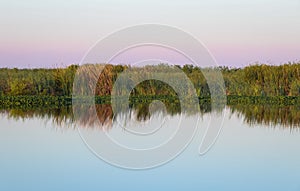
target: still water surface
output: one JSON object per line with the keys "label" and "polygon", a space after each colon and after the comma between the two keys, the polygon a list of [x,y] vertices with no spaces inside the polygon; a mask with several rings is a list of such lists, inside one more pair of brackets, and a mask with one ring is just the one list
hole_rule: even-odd
{"label": "still water surface", "polygon": [[[77,128],[88,129],[95,119],[89,119],[88,115],[79,122],[74,122],[71,117],[71,108],[60,109],[2,110],[0,118],[0,150],[1,154],[0,161],[0,190],[120,190],[300,190],[300,153],[299,108],[295,106],[278,107],[264,106],[232,106],[227,109],[222,131],[216,143],[209,152],[202,156],[198,154],[199,145],[204,134],[204,126],[212,114],[208,107],[202,110],[198,131],[187,149],[173,160],[164,165],[149,170],[127,170],[110,165],[97,157],[86,147],[79,134]],[[94,131],[102,131],[113,132],[114,126],[110,105],[100,105],[98,118],[103,124],[103,128],[99,128]],[[146,113],[139,113],[145,109],[143,107],[133,118],[133,122],[128,121],[131,125],[137,122],[158,121],[159,114],[150,116]],[[179,116],[175,113],[167,112],[170,120]]]}

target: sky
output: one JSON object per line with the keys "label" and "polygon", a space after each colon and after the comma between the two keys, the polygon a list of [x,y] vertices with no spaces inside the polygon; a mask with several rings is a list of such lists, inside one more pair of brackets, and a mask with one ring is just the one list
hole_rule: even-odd
{"label": "sky", "polygon": [[300,0],[215,0],[180,0],[153,0],[149,1],[139,0],[80,0],[66,1],[54,0],[50,1],[32,0],[1,0],[0,5],[0,22],[1,26],[0,39],[0,67],[9,67],[28,68],[66,66],[79,63],[87,51],[100,39],[115,31],[128,26],[149,23],[155,23],[173,26],[181,29],[191,34],[204,44],[215,58],[219,65],[241,67],[256,63],[281,64],[290,61],[300,61]]}

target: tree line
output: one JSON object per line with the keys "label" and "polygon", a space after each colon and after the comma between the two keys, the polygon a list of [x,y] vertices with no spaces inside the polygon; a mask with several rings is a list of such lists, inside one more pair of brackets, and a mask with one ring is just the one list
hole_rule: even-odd
{"label": "tree line", "polygon": [[[103,65],[101,64],[93,65],[93,67],[98,68],[102,71],[100,75],[91,72],[79,76],[84,76],[85,80],[97,81],[95,91],[96,95],[103,96],[109,96],[117,79],[122,76],[121,74],[129,69],[132,70],[127,80],[134,80],[148,72],[154,72],[159,73],[166,78],[182,79],[184,78],[180,71],[184,73],[192,83],[198,96],[202,97],[209,96],[212,89],[217,87],[209,86],[203,74],[204,70],[206,74],[210,74],[209,71],[218,70],[222,73],[226,89],[226,95],[245,96],[300,96],[300,63],[288,63],[283,65],[275,66],[260,64],[253,65],[242,68],[219,67],[217,68],[202,68],[191,65],[179,66],[181,65],[169,66],[165,64],[150,66],[145,66],[140,68],[127,65],[113,65],[109,64]],[[85,72],[77,65],[73,65],[64,68],[44,69],[15,69],[0,68],[0,96],[40,95],[45,96],[72,96],[73,83],[76,72]],[[138,84],[131,92],[132,95],[176,95],[176,93],[170,85],[158,80],[147,80]],[[176,72],[168,75],[165,69],[169,67],[176,68]],[[178,83],[179,89],[185,90],[185,83]],[[212,71],[210,77],[213,81],[216,77]],[[80,87],[80,91],[88,91],[84,88],[92,88],[90,87]]]}

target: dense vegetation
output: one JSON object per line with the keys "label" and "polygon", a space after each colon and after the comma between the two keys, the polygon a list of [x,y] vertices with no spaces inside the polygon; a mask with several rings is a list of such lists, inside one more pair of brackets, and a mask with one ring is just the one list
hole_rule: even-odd
{"label": "dense vegetation", "polygon": [[[242,68],[236,68],[220,67],[225,83],[227,95],[242,96],[300,96],[300,63],[289,63],[280,66],[260,65],[255,65]],[[66,68],[48,69],[12,69],[4,68],[0,69],[0,96],[59,96],[67,96],[71,97],[74,77],[78,69],[78,65],[73,65]],[[111,92],[114,83],[120,73],[127,69],[131,68],[131,66],[115,65],[97,65],[103,69],[98,81],[96,90],[96,94],[100,96],[109,96]],[[201,71],[205,70],[207,71],[213,69],[206,68],[202,69],[191,65],[173,66],[182,70],[188,77],[193,84],[199,97],[205,97],[210,96],[208,84]],[[132,91],[132,95],[167,95],[176,96],[171,87],[161,81],[153,80],[148,80],[141,83]],[[145,66],[147,71],[155,71],[160,72],[160,68],[166,65],[160,65],[158,66]],[[86,74],[87,78],[93,80],[92,75]],[[179,76],[175,73],[171,75],[175,78]],[[138,71],[135,75],[141,75]]]}
{"label": "dense vegetation", "polygon": [[10,95],[14,96],[23,95],[49,95],[54,96],[71,95],[73,81],[77,66],[71,66],[67,68],[47,69],[16,69],[18,68],[10,69],[4,68],[0,69],[0,95]]}
{"label": "dense vegetation", "polygon": [[[245,118],[245,121],[251,124],[280,124],[290,127],[298,127],[300,123],[299,113],[300,99],[300,63],[290,63],[278,66],[262,65],[255,65],[242,68],[231,68],[225,67],[215,68],[222,72],[225,84],[227,97],[227,104],[232,113],[237,113]],[[76,65],[72,65],[66,68],[46,69],[12,69],[4,68],[0,69],[0,111],[14,118],[21,118],[33,116],[52,118],[58,123],[68,123],[73,121],[72,105],[72,92],[74,79],[76,72],[86,72]],[[130,103],[130,107],[136,111],[136,116],[138,120],[146,120],[149,116],[149,105],[153,99],[157,99],[161,101],[165,104],[168,114],[178,114],[181,110],[177,94],[172,87],[162,81],[154,80],[147,80],[137,85],[131,92]],[[110,124],[113,116],[112,107],[110,104],[110,97],[115,81],[119,78],[123,78],[120,74],[132,68],[131,66],[115,65],[93,65],[95,72],[83,75],[86,80],[93,81],[97,81],[95,91],[97,96],[95,96],[97,115],[101,122]],[[146,66],[142,68],[135,68],[134,72],[130,74],[129,79],[134,80],[144,76],[146,72],[153,72],[158,73],[167,78],[181,79],[180,72],[174,72],[170,76],[163,72],[166,67],[172,67],[178,69],[186,75],[194,86],[199,97],[201,113],[211,112],[209,87],[202,71],[208,72],[216,69],[208,68],[201,68],[190,65],[180,66],[172,66],[161,65],[157,66]],[[90,119],[90,115],[87,111],[80,119],[81,125],[87,125],[92,124],[95,119]],[[80,87],[79,91],[86,92],[89,87]],[[99,68],[103,71],[99,77],[97,71]],[[214,80],[213,71],[209,77]],[[177,84],[183,89],[183,84]]]}

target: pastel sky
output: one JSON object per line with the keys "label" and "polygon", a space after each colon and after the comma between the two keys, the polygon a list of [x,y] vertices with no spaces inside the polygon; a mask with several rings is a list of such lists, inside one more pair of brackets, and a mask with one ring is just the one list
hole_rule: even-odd
{"label": "pastel sky", "polygon": [[182,29],[192,34],[202,42],[209,49],[216,59],[219,65],[242,67],[257,62],[266,62],[272,64],[279,64],[289,61],[300,61],[300,0],[207,0],[203,1],[199,0],[153,0],[149,1],[137,0],[79,0],[69,1],[53,0],[49,1],[33,0],[7,0],[0,3],[0,21],[1,25],[0,46],[0,67],[18,67],[22,68],[33,67],[52,67],[79,63],[86,52],[96,41],[112,32],[124,27],[134,25],[146,23],[156,23],[174,26]]}

